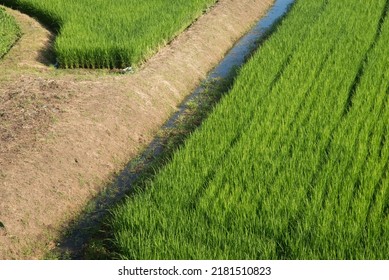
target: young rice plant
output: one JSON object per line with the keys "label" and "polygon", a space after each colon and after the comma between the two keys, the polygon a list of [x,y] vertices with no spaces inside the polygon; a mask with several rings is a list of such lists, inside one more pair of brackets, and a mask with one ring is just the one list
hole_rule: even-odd
{"label": "young rice plant", "polygon": [[125,67],[138,64],[156,52],[159,46],[166,44],[193,22],[196,17],[200,16],[203,11],[216,2],[216,0],[158,0],[141,1],[137,0],[65,0],[0,0],[0,2],[13,7],[17,7],[29,14],[36,16],[58,32],[54,47],[59,65],[65,68],[104,68]]}
{"label": "young rice plant", "polygon": [[20,36],[21,32],[14,18],[7,14],[4,8],[0,7],[0,58],[1,58],[5,55]]}
{"label": "young rice plant", "polygon": [[242,69],[232,89],[198,130],[189,137],[184,145],[146,188],[141,190],[113,211],[111,222],[114,244],[120,257],[132,259],[387,259],[389,255],[389,106],[389,33],[389,0],[298,0],[289,14],[274,33]]}

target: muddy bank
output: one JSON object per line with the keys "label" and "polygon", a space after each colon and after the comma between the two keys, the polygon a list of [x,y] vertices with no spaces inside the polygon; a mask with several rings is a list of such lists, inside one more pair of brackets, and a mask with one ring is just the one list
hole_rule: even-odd
{"label": "muddy bank", "polygon": [[54,70],[44,58],[48,48],[52,42],[52,34],[30,18],[17,12],[13,13],[22,25],[24,36],[0,64],[2,71],[0,79],[1,116],[0,129],[0,220],[4,226],[0,230],[0,259],[28,259],[41,258],[46,251],[56,246],[53,242],[67,222],[77,215],[89,199],[101,189],[114,172],[120,170],[126,162],[150,142],[158,129],[176,109],[177,105],[191,92],[233,44],[266,10],[271,4],[271,0],[220,0],[216,6],[170,44],[162,49],[133,75],[115,75],[105,71],[77,71]]}

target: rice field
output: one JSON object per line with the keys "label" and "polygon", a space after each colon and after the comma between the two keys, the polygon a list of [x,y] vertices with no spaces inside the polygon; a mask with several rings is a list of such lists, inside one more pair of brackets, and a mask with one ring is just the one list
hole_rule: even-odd
{"label": "rice field", "polygon": [[118,257],[128,259],[389,259],[389,55],[389,1],[385,0],[297,0],[291,11],[272,35],[241,70],[231,90],[221,101],[200,128],[193,133],[168,163],[144,189],[140,189],[112,212],[110,227],[114,235],[113,241]]}
{"label": "rice field", "polygon": [[4,8],[0,7],[0,58],[2,58],[8,51],[11,47],[17,40],[20,37],[21,33],[19,28],[14,18],[7,14]]}
{"label": "rice field", "polygon": [[187,27],[208,8],[216,2],[216,0],[175,0],[173,6],[169,0],[150,0],[146,1],[128,0],[117,0],[113,1],[103,0],[69,0],[65,1],[59,0],[1,0],[0,3],[15,7],[31,15],[35,15],[46,24],[58,32],[54,48],[59,66],[65,68],[122,68],[137,65],[148,58],[157,51],[159,47],[166,44]]}

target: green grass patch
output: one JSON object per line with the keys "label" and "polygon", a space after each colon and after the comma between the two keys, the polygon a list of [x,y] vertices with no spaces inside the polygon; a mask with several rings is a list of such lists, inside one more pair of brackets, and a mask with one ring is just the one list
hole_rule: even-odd
{"label": "green grass patch", "polygon": [[231,91],[223,98],[200,128],[191,135],[168,163],[147,186],[112,211],[110,225],[116,252],[121,258],[130,259],[387,259],[389,255],[389,141],[389,63],[387,52],[389,41],[389,0],[376,0],[372,6],[368,1],[342,0],[298,0],[278,29],[242,69]]}
{"label": "green grass patch", "polygon": [[2,58],[9,50],[18,39],[21,35],[21,31],[14,18],[8,14],[6,12],[4,8],[0,7],[0,58]]}
{"label": "green grass patch", "polygon": [[113,68],[118,67],[122,68],[132,65],[136,65],[148,58],[157,51],[159,46],[163,46],[186,28],[210,6],[217,0],[175,0],[174,2],[166,0],[149,0],[145,1],[131,0],[117,0],[113,1],[105,0],[70,0],[66,1],[56,0],[1,0],[2,3],[18,8],[27,13],[35,16],[58,32],[54,48],[60,66],[66,68]]}

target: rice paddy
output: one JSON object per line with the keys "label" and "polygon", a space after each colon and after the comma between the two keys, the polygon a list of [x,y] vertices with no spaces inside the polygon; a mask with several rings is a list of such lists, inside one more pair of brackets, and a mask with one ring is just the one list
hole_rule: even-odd
{"label": "rice paddy", "polygon": [[66,1],[56,0],[2,0],[1,3],[17,8],[31,15],[35,15],[46,24],[58,32],[54,48],[59,66],[65,68],[122,68],[137,65],[148,58],[157,51],[159,47],[166,44],[187,27],[208,8],[216,2],[216,0],[176,0],[172,6],[171,1],[161,0],[138,1],[134,0],[117,0],[113,2],[105,0],[85,0],[81,1],[71,0]]}
{"label": "rice paddy", "polygon": [[20,30],[14,18],[7,14],[4,8],[0,7],[0,58],[2,58],[8,51],[11,47],[17,40],[20,36]]}
{"label": "rice paddy", "polygon": [[138,190],[121,205],[113,210],[110,224],[116,251],[120,258],[131,259],[387,259],[389,255],[389,141],[389,55],[389,0],[366,1],[344,0],[298,0],[276,31],[241,70],[232,88],[197,131],[192,134],[169,162],[146,187]]}

